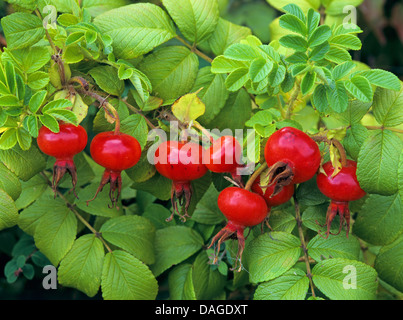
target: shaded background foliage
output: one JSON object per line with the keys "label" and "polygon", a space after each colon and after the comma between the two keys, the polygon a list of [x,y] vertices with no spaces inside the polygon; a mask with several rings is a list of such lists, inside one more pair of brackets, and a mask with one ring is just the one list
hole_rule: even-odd
{"label": "shaded background foliage", "polygon": [[[358,35],[362,42],[362,50],[353,52],[353,59],[364,63],[373,68],[378,68],[390,71],[402,79],[403,75],[403,1],[365,0],[358,8],[358,24],[364,32]],[[0,275],[0,299],[90,299],[83,293],[74,289],[59,286],[58,290],[44,290],[42,286],[42,266],[49,263],[45,257],[36,251],[32,237],[26,235],[17,227],[0,231],[0,270],[4,270],[6,263],[21,250],[20,254],[24,254],[31,259],[33,270],[23,272],[26,277],[19,277],[13,284],[9,284],[3,274]],[[268,43],[271,39],[270,23],[281,14],[264,0],[221,0],[220,5],[221,16],[226,19],[237,24],[249,27],[255,35],[261,39],[263,43]],[[156,299],[163,299],[168,297],[167,283],[168,279],[160,281],[159,295]],[[246,299],[251,297],[247,287],[243,290],[239,291],[227,299]],[[4,1],[0,1],[0,15],[5,16],[13,11],[11,6]],[[137,199],[137,203],[125,203],[125,205],[143,205],[139,201],[148,202],[150,195],[142,191]],[[103,299],[100,292],[92,299]],[[156,204],[166,204],[165,202],[156,200]],[[385,292],[385,298],[390,298],[389,293]],[[148,1],[159,5],[160,1]],[[87,123],[91,123],[93,119],[89,119]],[[134,3],[140,1],[130,1]]]}

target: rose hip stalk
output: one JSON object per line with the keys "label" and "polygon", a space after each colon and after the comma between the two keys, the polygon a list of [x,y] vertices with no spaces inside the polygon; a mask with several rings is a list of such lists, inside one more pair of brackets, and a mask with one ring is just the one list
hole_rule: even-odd
{"label": "rose hip stalk", "polygon": [[269,185],[275,184],[274,195],[278,193],[283,187],[292,183],[295,184],[304,182],[312,178],[318,170],[321,160],[320,150],[317,144],[305,133],[293,127],[284,127],[274,133],[269,137],[265,147],[264,154],[265,159],[269,168]]}
{"label": "rose hip stalk", "polygon": [[237,173],[237,169],[242,166],[240,162],[242,153],[242,147],[238,141],[238,140],[231,136],[223,136],[218,139],[214,141],[210,148],[205,151],[203,158],[203,162],[206,166],[211,172],[220,173],[230,173],[235,182],[240,185],[242,184],[241,176]]}
{"label": "rose hip stalk", "polygon": [[87,142],[87,134],[84,128],[80,125],[76,126],[69,124],[60,123],[59,126],[60,129],[58,133],[53,132],[44,126],[41,127],[38,134],[37,143],[39,148],[43,153],[56,158],[53,169],[53,175],[52,188],[56,196],[56,188],[66,171],[70,174],[72,179],[73,191],[76,196],[75,188],[77,181],[77,174],[75,165],[73,159],[74,156],[85,149]]}
{"label": "rose hip stalk", "polygon": [[[229,187],[221,191],[218,197],[217,203],[220,210],[228,220],[226,226],[217,233],[213,238],[209,247],[210,249],[214,243],[217,242],[217,246],[213,263],[217,263],[221,243],[231,238],[234,238],[238,240],[238,251],[236,260],[234,264],[234,270],[236,269],[237,263],[241,261],[242,256],[245,244],[244,229],[247,227],[251,227],[259,224],[264,221],[270,209],[268,208],[264,199],[260,195],[238,187]],[[238,271],[242,270],[240,264]]]}
{"label": "rose hip stalk", "polygon": [[97,134],[92,140],[90,148],[91,155],[94,161],[105,168],[100,184],[93,199],[87,201],[87,206],[90,201],[95,199],[99,193],[107,183],[110,183],[110,190],[109,195],[113,208],[118,201],[121,191],[122,184],[121,175],[121,171],[128,169],[135,165],[139,160],[141,156],[141,147],[136,138],[129,135],[118,132],[118,133],[111,131]]}
{"label": "rose hip stalk", "polygon": [[[171,180],[172,180],[171,199],[173,211],[167,221],[171,221],[175,213],[177,213],[183,221],[186,221],[186,217],[189,217],[187,210],[190,204],[192,193],[191,181],[198,179],[205,175],[208,170],[206,166],[202,163],[203,158],[203,148],[198,144],[191,142],[166,141],[159,145],[154,155],[154,161],[156,170],[163,176]],[[179,205],[184,205],[185,211],[184,215],[180,214],[176,200],[179,200]]]}
{"label": "rose hip stalk", "polygon": [[348,237],[350,226],[350,220],[349,201],[357,200],[365,196],[366,193],[361,188],[357,179],[356,174],[357,165],[355,161],[347,160],[347,164],[341,168],[341,169],[333,178],[332,176],[334,169],[331,162],[327,162],[322,166],[326,174],[322,173],[322,172],[317,175],[317,184],[320,191],[331,200],[326,217],[326,222],[327,230],[325,239],[329,237],[330,231],[330,226],[337,213],[340,217],[340,226],[337,234],[340,233],[344,220],[346,223],[346,236]]}

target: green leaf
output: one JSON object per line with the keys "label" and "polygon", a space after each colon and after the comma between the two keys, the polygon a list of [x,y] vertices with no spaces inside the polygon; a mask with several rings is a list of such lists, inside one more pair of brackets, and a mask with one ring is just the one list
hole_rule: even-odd
{"label": "green leaf", "polygon": [[374,194],[370,194],[366,199],[358,214],[353,227],[353,232],[358,236],[365,241],[375,245],[385,245],[394,241],[402,233],[403,227],[403,216],[402,218],[403,206],[402,201],[399,194],[397,192],[395,195],[385,196]]}
{"label": "green leaf", "polygon": [[329,51],[330,47],[327,41],[326,41],[321,44],[315,47],[314,48],[310,53],[309,55],[309,59],[312,61],[318,61],[323,59],[327,53]]}
{"label": "green leaf", "polygon": [[0,149],[5,150],[11,149],[12,148],[16,145],[17,141],[17,128],[9,128],[3,132],[0,137]]}
{"label": "green leaf", "polygon": [[329,238],[325,239],[319,234],[312,238],[309,242],[307,246],[309,256],[318,262],[325,259],[334,258],[342,258],[354,260],[358,260],[360,252],[360,244],[356,237],[350,236],[348,239],[344,234],[340,234],[336,236],[332,235],[329,235]]}
{"label": "green leaf", "polygon": [[400,154],[403,148],[403,144],[401,140],[389,130],[375,130],[374,134],[368,137],[363,144],[359,153],[357,165],[357,177],[362,189],[369,193],[376,193],[382,195],[393,195],[398,191],[397,180],[395,179],[391,179],[391,177],[397,177],[397,173]]}
{"label": "green leaf", "polygon": [[356,35],[350,34],[344,34],[342,35],[334,36],[330,41],[330,43],[339,46],[348,50],[360,50],[362,45],[360,40]]}
{"label": "green leaf", "polygon": [[350,80],[346,80],[344,83],[345,88],[349,91],[351,95],[352,95],[359,100],[365,102],[370,102],[372,99],[373,95],[373,91],[370,83],[366,78],[362,76],[356,75],[357,76],[353,76]]}
{"label": "green leaf", "polygon": [[145,147],[147,141],[148,129],[147,124],[144,118],[141,116],[137,114],[132,114],[125,118],[121,123],[121,131],[126,134],[128,134],[136,138],[140,145],[142,149]]}
{"label": "green leaf", "polygon": [[104,91],[112,95],[121,96],[125,88],[124,81],[119,79],[117,69],[111,66],[99,66],[90,70],[89,73],[94,79],[99,87]]}
{"label": "green leaf", "polygon": [[147,264],[151,264],[155,262],[153,243],[154,245],[155,228],[149,220],[140,216],[131,215],[129,216],[122,216],[110,219],[102,225],[100,231],[104,239],[114,245],[126,251]]}
{"label": "green leaf", "polygon": [[245,249],[245,255],[246,267],[249,272],[249,278],[252,283],[264,282],[278,277],[290,269],[297,261],[301,253],[300,243],[299,239],[292,235],[284,232],[271,232],[270,235],[266,233],[252,240]]}
{"label": "green leaf", "polygon": [[45,113],[51,116],[60,121],[73,124],[77,126],[79,124],[78,121],[76,114],[69,110],[55,109],[49,111]]}
{"label": "green leaf", "polygon": [[72,107],[72,103],[70,100],[66,99],[57,99],[48,103],[42,108],[42,112],[45,113],[55,109],[67,109]]}
{"label": "green leaf", "polygon": [[306,274],[300,269],[292,268],[280,276],[270,281],[261,283],[257,288],[254,295],[254,300],[304,300],[306,296],[309,286],[309,280]]}
{"label": "green leaf", "polygon": [[314,86],[316,78],[316,73],[314,72],[307,72],[303,77],[301,83],[301,93],[304,95],[308,94],[312,89]]}
{"label": "green leaf", "polygon": [[125,59],[131,59],[144,54],[163,43],[176,36],[174,26],[168,15],[164,11],[164,10],[156,5],[148,3],[137,3],[110,10],[98,16],[94,19],[94,24],[99,28],[101,33],[110,36],[113,40],[113,48],[116,56]]}
{"label": "green leaf", "polygon": [[195,209],[192,215],[192,220],[204,224],[212,224],[210,225],[218,224],[224,221],[225,218],[219,209],[216,201],[219,193],[216,189],[212,183],[209,188],[197,204]]}
{"label": "green leaf", "polygon": [[226,283],[226,278],[217,270],[213,270],[210,265],[208,256],[207,251],[203,251],[198,254],[192,266],[192,283],[197,300],[204,300],[213,299],[224,287]]}
{"label": "green leaf", "polygon": [[169,289],[170,299],[175,300],[183,300],[184,298],[185,292],[184,294],[185,283],[187,279],[188,275],[191,270],[192,265],[188,264],[181,264],[171,269],[173,270],[169,272],[168,279],[168,284]]}
{"label": "green leaf", "polygon": [[291,3],[286,5],[281,9],[284,11],[296,17],[302,21],[304,23],[306,23],[306,18],[304,13],[298,5],[293,3]]}
{"label": "green leaf", "polygon": [[18,178],[1,163],[0,164],[0,188],[8,194],[14,201],[17,200],[20,195],[22,190],[21,185],[21,184]]}
{"label": "green leaf", "polygon": [[13,50],[9,50],[5,48],[5,52],[2,56],[2,60],[9,60],[16,64],[16,68],[21,70],[24,73],[31,73],[39,70],[50,61],[51,55],[47,47],[37,46],[31,46],[25,48]]}
{"label": "green leaf", "polygon": [[[38,223],[35,228],[34,237],[37,248],[50,260],[53,265],[57,266],[60,261],[71,248],[75,239],[77,231],[77,219],[73,212],[66,206],[61,207],[57,210],[53,204],[51,214],[46,214],[46,218],[42,219],[39,219]],[[49,207],[42,207],[43,211],[47,211]]]}
{"label": "green leaf", "polygon": [[103,265],[101,283],[102,295],[105,300],[152,300],[156,298],[158,290],[158,284],[154,276],[146,265],[139,260],[128,253],[120,250],[116,250],[106,254]]}
{"label": "green leaf", "polygon": [[41,196],[43,192],[47,189],[48,185],[43,177],[39,175],[37,175],[25,182],[21,182],[22,191],[20,197],[14,202],[18,210],[23,209],[27,207],[39,197]]}
{"label": "green leaf", "polygon": [[39,116],[39,119],[42,124],[50,130],[55,133],[58,133],[60,129],[59,126],[59,124],[55,117],[52,116],[46,113],[44,114]]}
{"label": "green leaf", "polygon": [[378,69],[372,69],[370,70],[366,70],[359,74],[363,76],[372,84],[386,89],[389,89],[397,91],[401,90],[401,81],[392,73],[384,70]]}
{"label": "green leaf", "polygon": [[283,46],[287,48],[293,49],[299,52],[304,52],[308,49],[308,44],[306,40],[302,37],[298,35],[291,34],[283,36],[279,39],[279,43]]}
{"label": "green leaf", "polygon": [[83,50],[79,45],[72,44],[74,45],[71,45],[67,46],[63,53],[63,60],[68,64],[72,64],[77,63],[83,60],[84,59],[84,55]]}
{"label": "green leaf", "polygon": [[327,92],[325,85],[321,84],[320,84],[315,87],[312,97],[312,101],[314,108],[318,110],[320,112],[326,112],[328,105],[327,96],[326,92]]}
{"label": "green leaf", "polygon": [[353,123],[355,124],[352,124],[350,129],[348,129],[346,133],[346,137],[343,140],[343,144],[348,154],[349,155],[350,155],[356,162],[362,145],[369,135],[368,129],[367,129],[362,125],[358,123]]}
{"label": "green leaf", "polygon": [[30,146],[31,148],[32,138],[30,134],[25,128],[21,127],[17,129],[16,134],[17,139],[18,143],[22,150],[29,150]]}
{"label": "green leaf", "polygon": [[172,266],[181,262],[188,258],[195,253],[200,250],[204,242],[202,238],[195,230],[182,226],[173,226],[162,229],[156,231],[155,244],[154,244],[156,259],[155,263],[150,267],[156,277]]}
{"label": "green leaf", "polygon": [[22,105],[21,104],[18,98],[14,95],[8,94],[10,95],[2,95],[0,98],[0,105],[3,107],[18,106]]}
{"label": "green leaf", "polygon": [[33,146],[28,150],[22,150],[18,145],[13,148],[8,150],[0,150],[0,160],[8,169],[19,177],[22,181],[27,181],[35,175],[41,171],[45,169],[46,163],[44,158],[41,152],[37,148]]}
{"label": "green leaf", "polygon": [[82,236],[75,241],[71,249],[60,263],[58,270],[58,281],[62,286],[75,288],[83,292],[90,297],[92,297],[96,295],[99,289],[101,281],[102,268],[105,254],[102,241],[92,234],[88,234]]}
{"label": "green leaf", "polygon": [[[171,198],[171,194],[172,182],[171,180],[157,173],[150,178],[145,181],[138,181],[140,182],[135,181],[132,187],[137,190],[141,190],[150,193],[156,197],[161,200],[167,200]],[[158,188],[154,187],[158,184]]]}
{"label": "green leaf", "polygon": [[403,85],[399,91],[395,91],[378,87],[375,92],[372,108],[375,119],[381,124],[386,127],[392,127],[397,126],[403,123]]}
{"label": "green leaf", "polygon": [[354,63],[351,61],[347,61],[345,62],[340,64],[334,67],[334,68],[332,71],[332,75],[334,80],[337,80],[341,79],[350,73],[350,71],[356,67],[355,63]]}
{"label": "green leaf", "polygon": [[[79,199],[75,199],[75,203],[79,209],[94,215],[104,217],[114,217],[118,216],[122,214],[121,210],[119,210],[115,207],[109,208],[111,201],[107,194],[107,188],[109,189],[109,185],[105,187],[103,193],[102,192],[92,201],[87,205],[86,201],[93,198],[99,185],[101,177],[98,181],[95,180],[90,184],[79,191],[78,194]],[[120,200],[116,207],[121,207]]]}
{"label": "green leaf", "polygon": [[1,22],[3,29],[7,42],[7,46],[10,50],[28,47],[34,44],[44,37],[45,33],[45,29],[43,27],[42,22],[38,17],[28,13],[18,12],[6,16],[1,19]]}
{"label": "green leaf", "polygon": [[247,63],[243,61],[233,60],[222,55],[220,55],[215,58],[212,63],[211,68],[211,72],[216,73],[229,73],[233,71],[242,67],[248,67]]}
{"label": "green leaf", "polygon": [[332,32],[329,26],[325,25],[320,25],[322,26],[317,27],[313,32],[308,38],[308,43],[309,47],[315,47],[323,43],[328,40],[331,36]]}
{"label": "green leaf", "polygon": [[[207,124],[216,117],[217,114],[221,111],[224,106],[229,94],[225,86],[225,77],[220,74],[213,74],[212,71],[213,67],[206,67],[199,69],[198,74],[192,89],[189,91],[194,92],[200,89],[198,96],[205,105],[205,110],[204,114],[199,117],[198,121],[203,125]],[[214,63],[217,59],[212,62]]]}
{"label": "green leaf", "polygon": [[0,189],[0,230],[13,227],[17,224],[19,216],[18,211],[12,198],[2,189]]}
{"label": "green leaf", "polygon": [[250,66],[249,71],[249,75],[250,79],[254,82],[259,82],[261,81],[268,76],[271,71],[273,67],[273,63],[270,61],[262,58],[258,58],[254,60],[253,60]]}
{"label": "green leaf", "polygon": [[351,59],[351,57],[347,50],[344,49],[336,46],[334,45],[330,45],[330,48],[328,52],[326,53],[325,58],[331,62],[338,64],[344,63],[346,61],[350,61]]}
{"label": "green leaf", "polygon": [[290,14],[285,14],[280,17],[279,24],[281,27],[287,29],[291,31],[299,34],[303,36],[307,35],[307,28],[304,22],[299,18],[294,15]]}
{"label": "green leaf", "polygon": [[403,238],[401,235],[396,241],[386,246],[382,247],[376,257],[375,264],[375,268],[380,278],[398,290],[403,292],[403,269],[401,268],[403,261]]}
{"label": "green leaf", "polygon": [[240,42],[241,39],[243,39],[252,34],[251,29],[230,22],[222,18],[219,18],[216,28],[211,37],[208,39],[207,44],[208,46],[216,56],[222,55],[227,48],[233,44]]}
{"label": "green leaf", "polygon": [[348,96],[346,92],[346,90],[343,84],[343,82],[337,81],[334,89],[329,88],[331,87],[326,87],[326,93],[330,108],[334,111],[338,113],[343,113],[341,112],[347,111],[346,110],[348,106]]}
{"label": "green leaf", "polygon": [[209,38],[214,31],[218,21],[219,15],[218,4],[216,0],[208,0],[201,2],[197,0],[182,0],[178,1],[174,0],[162,0],[163,4],[185,38],[192,43],[198,43]]}
{"label": "green leaf", "polygon": [[249,79],[249,72],[248,68],[239,68],[230,73],[225,80],[225,84],[228,90],[234,92],[235,92],[241,89],[246,83]]}
{"label": "green leaf", "polygon": [[163,99],[165,103],[171,103],[181,96],[189,92],[193,85],[197,75],[199,65],[197,56],[187,48],[182,46],[171,46],[169,47],[163,47],[156,50],[145,58],[144,59],[139,66],[139,69],[146,74],[152,85],[154,95]]}
{"label": "green leaf", "polygon": [[307,13],[307,30],[309,35],[311,35],[316,28],[318,27],[320,20],[320,16],[319,12],[316,11],[311,8],[310,8]]}
{"label": "green leaf", "polygon": [[235,43],[237,44],[233,44],[227,48],[224,52],[224,56],[227,58],[238,61],[248,61],[252,60],[256,58],[260,58],[261,56],[258,50],[250,45],[242,43]]}
{"label": "green leaf", "polygon": [[36,113],[42,105],[47,95],[47,91],[46,90],[42,90],[37,92],[30,98],[29,104],[29,108],[32,113]]}
{"label": "green leaf", "polygon": [[315,285],[328,297],[333,300],[373,300],[376,294],[376,290],[378,286],[377,278],[377,274],[375,270],[369,266],[359,261],[339,258],[328,259],[318,263],[312,270],[312,278]]}
{"label": "green leaf", "polygon": [[238,91],[230,94],[224,106],[218,115],[208,124],[208,128],[215,128],[219,130],[229,129],[233,130],[238,129],[242,129],[245,123],[251,116],[252,105],[250,97],[246,90],[242,89]]}

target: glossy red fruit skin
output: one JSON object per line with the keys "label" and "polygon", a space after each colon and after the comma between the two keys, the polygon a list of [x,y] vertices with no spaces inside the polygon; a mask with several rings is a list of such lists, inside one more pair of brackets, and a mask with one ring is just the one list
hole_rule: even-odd
{"label": "glossy red fruit skin", "polygon": [[[177,213],[183,221],[186,221],[186,217],[188,217],[187,210],[190,204],[193,190],[192,191],[191,181],[201,178],[207,173],[208,169],[203,163],[203,149],[200,145],[193,142],[165,141],[160,144],[156,150],[154,156],[154,164],[157,171],[163,176],[171,180],[172,180],[171,199],[173,211],[167,221],[171,221],[175,213]],[[177,201],[181,202],[184,198],[185,215],[181,215],[178,208]]]}
{"label": "glossy red fruit skin", "polygon": [[251,227],[260,224],[265,218],[268,212],[268,208],[266,202],[260,195],[238,187],[228,187],[220,192],[217,202],[220,210],[228,220],[237,225],[243,227]]}
{"label": "glossy red fruit skin", "polygon": [[355,161],[347,160],[347,165],[343,167],[337,174],[335,177],[331,177],[334,171],[332,164],[330,161],[323,164],[323,168],[326,174],[322,173],[318,174],[316,179],[319,190],[326,196],[331,199],[335,201],[341,202],[345,202],[357,200],[362,198],[366,194],[364,190],[362,190],[357,179],[356,174],[357,165]]}
{"label": "glossy red fruit skin", "polygon": [[87,133],[81,125],[75,126],[71,124],[59,123],[59,132],[55,133],[48,129],[47,127],[43,126],[39,129],[37,140],[37,145],[42,152],[48,155],[56,158],[53,169],[53,173],[52,188],[56,196],[56,190],[59,183],[63,176],[67,172],[71,175],[73,188],[72,189],[77,198],[75,188],[77,181],[77,174],[75,165],[73,159],[75,155],[83,151],[87,144],[88,138]]}
{"label": "glossy red fruit skin", "polygon": [[218,197],[217,202],[219,209],[228,220],[227,225],[223,228],[212,238],[211,243],[208,248],[210,248],[217,242],[213,264],[217,263],[221,243],[230,238],[236,238],[238,241],[238,250],[233,270],[234,268],[235,270],[239,261],[239,267],[237,271],[242,270],[241,260],[245,244],[244,229],[247,227],[252,227],[261,223],[264,221],[270,210],[265,201],[261,196],[245,189],[237,187],[228,187],[221,191]]}
{"label": "glossy red fruit skin", "polygon": [[218,139],[214,141],[210,148],[205,151],[203,158],[203,162],[210,171],[218,173],[223,173],[227,172],[232,173],[242,164],[240,163],[242,152],[242,146],[235,137],[229,136],[223,136]]}
{"label": "glossy red fruit skin", "polygon": [[74,156],[84,150],[87,144],[88,136],[87,138],[87,133],[82,126],[75,126],[71,124],[59,124],[60,131],[58,133],[54,133],[46,127],[42,126],[39,130],[37,141],[38,147],[42,152],[59,160],[72,160]]}
{"label": "glossy red fruit skin", "polygon": [[90,146],[90,152],[94,161],[105,168],[111,171],[120,171],[128,169],[137,164],[141,156],[141,147],[137,139],[129,135],[121,133],[115,134],[112,130],[107,132],[102,132],[96,135],[93,139]]}
{"label": "glossy red fruit skin", "polygon": [[341,170],[333,177],[331,176],[335,170],[330,161],[323,164],[323,168],[326,174],[322,173],[322,172],[318,174],[316,179],[319,190],[326,196],[331,199],[331,201],[327,211],[325,225],[327,228],[325,239],[331,234],[330,229],[331,224],[336,215],[340,215],[340,224],[338,234],[340,233],[343,223],[346,222],[346,235],[348,238],[350,226],[350,219],[349,202],[352,201],[358,200],[366,195],[365,191],[360,186],[356,176],[357,165],[355,161],[347,160],[347,164],[341,168]]}
{"label": "glossy red fruit skin", "polygon": [[302,131],[292,127],[285,127],[275,132],[269,137],[265,146],[264,155],[266,161],[269,167],[279,162],[283,162],[289,165],[294,174],[292,182],[295,184],[304,182],[311,179],[314,176],[318,169],[321,161],[321,155],[318,145],[307,134]]}
{"label": "glossy red fruit skin", "polygon": [[251,190],[257,194],[261,195],[265,200],[267,205],[270,207],[278,206],[285,203],[291,199],[294,193],[295,189],[295,188],[294,184],[290,184],[286,186],[284,186],[280,192],[277,195],[273,196],[272,195],[274,191],[275,186],[273,185],[269,187],[266,188],[264,194],[262,188],[259,184],[260,182],[260,178],[258,177],[254,182],[252,185]]}
{"label": "glossy red fruit skin", "polygon": [[141,154],[141,147],[137,139],[129,135],[121,133],[116,133],[112,131],[98,133],[93,139],[90,146],[90,152],[94,161],[105,168],[100,184],[93,199],[87,201],[87,206],[90,201],[94,200],[106,184],[110,183],[110,191],[109,193],[113,208],[116,204],[120,195],[122,186],[121,171],[133,167],[140,160]]}
{"label": "glossy red fruit skin", "polygon": [[203,163],[203,148],[198,144],[191,142],[184,143],[176,141],[165,141],[160,144],[155,153],[155,168],[159,173],[167,178],[176,182],[186,182],[198,179],[205,175],[207,171],[207,167]]}

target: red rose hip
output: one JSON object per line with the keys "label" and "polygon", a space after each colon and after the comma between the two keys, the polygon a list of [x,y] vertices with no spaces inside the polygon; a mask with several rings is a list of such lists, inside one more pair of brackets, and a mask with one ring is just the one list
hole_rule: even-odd
{"label": "red rose hip", "polygon": [[333,177],[334,168],[331,162],[327,162],[322,166],[326,174],[322,173],[322,172],[317,175],[317,184],[320,191],[331,200],[326,217],[326,224],[327,228],[326,235],[326,239],[330,233],[330,226],[337,213],[340,217],[340,226],[337,234],[339,234],[345,220],[346,226],[346,234],[348,238],[350,226],[350,220],[349,201],[359,200],[367,194],[361,188],[357,179],[356,174],[357,165],[355,161],[347,160],[347,164],[341,168],[341,170]]}
{"label": "red rose hip", "polygon": [[107,183],[110,183],[110,191],[109,195],[112,203],[112,208],[116,204],[120,196],[122,184],[121,175],[121,171],[128,169],[135,165],[139,160],[141,156],[141,147],[136,138],[129,135],[121,133],[114,133],[113,131],[98,133],[92,140],[90,148],[91,155],[94,161],[105,168],[100,184],[93,199],[87,201],[87,206],[90,201],[94,200],[99,193]]}
{"label": "red rose hip", "polygon": [[[221,191],[218,197],[217,203],[220,210],[228,220],[226,226],[217,233],[213,238],[209,247],[210,249],[217,241],[217,248],[215,248],[215,255],[213,263],[217,263],[217,259],[221,243],[230,238],[236,238],[238,241],[238,251],[236,261],[234,265],[235,270],[237,263],[241,261],[242,256],[245,244],[244,231],[245,227],[252,227],[259,224],[264,221],[270,209],[268,208],[264,199],[259,195],[250,191],[237,187],[229,187]],[[242,270],[240,264],[238,271]]]}
{"label": "red rose hip", "polygon": [[53,169],[53,175],[52,188],[56,193],[56,188],[66,171],[71,175],[72,179],[73,191],[76,196],[75,189],[77,178],[76,168],[73,159],[74,156],[85,149],[87,142],[87,134],[84,128],[79,125],[77,126],[70,124],[59,123],[59,133],[53,132],[44,126],[41,127],[38,134],[37,143],[39,148],[43,153],[56,158]]}
{"label": "red rose hip", "polygon": [[[189,217],[187,210],[189,206],[193,190],[192,191],[191,181],[198,179],[205,175],[208,171],[207,167],[203,164],[203,149],[199,144],[190,142],[167,141],[160,144],[156,150],[154,156],[154,162],[156,170],[163,176],[171,180],[172,180],[171,199],[173,211],[167,221],[171,221],[175,213],[177,213],[183,221],[186,221],[186,217]],[[179,200],[180,204],[184,204],[185,213],[182,216],[179,211],[178,205],[176,200]]]}
{"label": "red rose hip", "polygon": [[214,141],[212,145],[204,153],[203,158],[203,162],[206,166],[211,172],[220,173],[230,173],[235,182],[242,184],[241,176],[237,173],[237,169],[242,166],[241,162],[242,150],[242,146],[235,137],[229,136],[223,136],[218,139]]}
{"label": "red rose hip", "polygon": [[270,167],[269,172],[269,185],[275,184],[274,194],[277,194],[282,187],[291,183],[296,184],[304,182],[313,178],[319,167],[321,162],[321,156],[319,148],[315,141],[310,138],[307,134],[293,127],[284,127],[271,135],[265,145],[264,156],[268,166]]}

